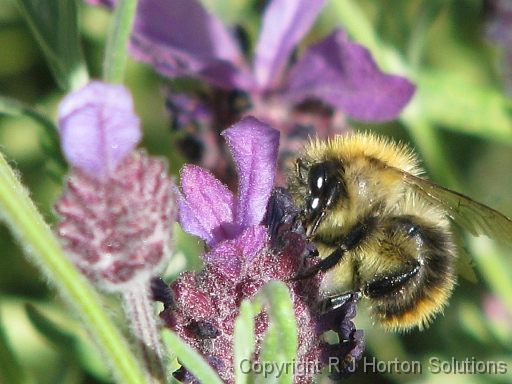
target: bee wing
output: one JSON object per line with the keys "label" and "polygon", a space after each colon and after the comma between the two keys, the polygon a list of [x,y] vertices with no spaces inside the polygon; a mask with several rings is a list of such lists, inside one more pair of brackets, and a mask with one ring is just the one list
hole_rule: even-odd
{"label": "bee wing", "polygon": [[468,231],[475,236],[484,235],[494,239],[502,240],[512,245],[512,221],[504,215],[489,207],[479,203],[464,195],[436,184],[428,180],[412,175],[408,173],[402,172],[405,183],[429,200],[445,209],[450,218],[456,222],[460,227]]}
{"label": "bee wing", "polygon": [[474,283],[478,282],[478,280],[474,270],[474,264],[469,254],[468,254],[461,236],[460,231],[454,229],[453,232],[454,237],[454,241],[456,245],[457,251],[457,255],[456,270],[459,275],[463,277],[468,281]]}

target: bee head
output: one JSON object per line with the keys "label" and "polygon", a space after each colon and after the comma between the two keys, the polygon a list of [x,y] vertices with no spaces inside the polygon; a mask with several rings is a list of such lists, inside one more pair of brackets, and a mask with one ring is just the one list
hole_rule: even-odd
{"label": "bee head", "polygon": [[316,163],[310,166],[307,172],[306,193],[306,203],[303,210],[304,223],[307,229],[307,235],[310,236],[315,233],[326,214],[343,196],[346,196],[346,188],[341,175],[344,169],[341,163],[328,160],[322,162]]}

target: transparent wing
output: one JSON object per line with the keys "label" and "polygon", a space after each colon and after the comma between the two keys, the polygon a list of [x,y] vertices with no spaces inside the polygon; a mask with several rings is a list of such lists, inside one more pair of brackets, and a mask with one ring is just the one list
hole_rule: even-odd
{"label": "transparent wing", "polygon": [[448,214],[460,227],[476,236],[483,235],[512,244],[512,221],[504,215],[497,211],[489,207],[479,203],[464,195],[438,185],[428,180],[403,172],[402,172],[405,183],[432,202],[439,205],[445,209]]}
{"label": "transparent wing", "polygon": [[474,270],[474,264],[470,256],[467,252],[465,245],[460,233],[460,229],[456,228],[453,228],[453,233],[454,237],[453,239],[455,242],[457,250],[457,255],[456,270],[459,275],[463,277],[470,282],[474,283],[478,282],[478,280]]}

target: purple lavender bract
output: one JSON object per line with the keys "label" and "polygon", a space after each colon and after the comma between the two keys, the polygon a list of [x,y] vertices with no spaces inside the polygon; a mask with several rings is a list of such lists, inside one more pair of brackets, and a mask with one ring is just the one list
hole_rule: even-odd
{"label": "purple lavender bract", "polygon": [[64,154],[69,163],[80,168],[97,177],[105,177],[112,172],[125,156],[132,151],[141,139],[140,122],[134,111],[132,98],[125,86],[108,84],[96,80],[81,89],[66,96],[59,105],[59,126]]}

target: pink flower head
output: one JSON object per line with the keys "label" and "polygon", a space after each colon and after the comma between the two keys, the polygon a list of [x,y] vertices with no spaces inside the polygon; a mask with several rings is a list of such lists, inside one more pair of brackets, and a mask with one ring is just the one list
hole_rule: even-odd
{"label": "pink flower head", "polygon": [[66,96],[59,107],[59,121],[63,152],[73,168],[67,182],[67,188],[54,207],[60,215],[58,233],[63,241],[65,249],[70,258],[85,275],[108,291],[118,291],[135,282],[149,282],[150,278],[161,271],[171,256],[171,234],[176,215],[175,197],[172,180],[166,173],[165,161],[150,158],[146,153],[133,151],[141,136],[138,117],[134,114],[132,100],[127,90],[122,85],[111,85],[95,81],[85,87]]}

